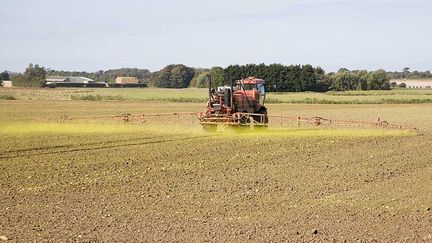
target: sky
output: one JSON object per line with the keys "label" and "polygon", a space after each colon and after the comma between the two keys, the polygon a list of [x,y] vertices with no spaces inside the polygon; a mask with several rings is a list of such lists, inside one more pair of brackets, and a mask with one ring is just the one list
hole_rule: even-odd
{"label": "sky", "polygon": [[321,67],[328,71],[335,71],[340,68],[373,70],[381,68],[397,71],[405,67],[423,71],[432,69],[432,1],[426,0],[311,0],[307,1],[294,0],[142,0],[0,0],[0,70],[23,72],[29,63],[39,64],[51,69],[60,70],[94,71],[125,67],[147,68],[154,72],[169,64],[183,64],[194,67],[206,67],[253,63],[310,64]]}

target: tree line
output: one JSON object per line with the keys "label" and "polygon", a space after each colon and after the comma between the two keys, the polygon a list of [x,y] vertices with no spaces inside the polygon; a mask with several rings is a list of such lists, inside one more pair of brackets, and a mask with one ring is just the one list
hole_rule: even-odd
{"label": "tree line", "polygon": [[327,75],[329,80],[329,90],[343,91],[348,90],[388,90],[391,88],[390,83],[390,79],[386,72],[381,69],[375,71],[357,70],[352,71],[345,69],[341,69],[335,73],[330,73]]}
{"label": "tree line", "polygon": [[[11,78],[16,86],[39,86],[44,84],[46,77],[51,76],[78,76],[90,78],[98,82],[106,82],[110,83],[114,82],[116,77],[137,77],[141,82],[153,87],[174,88],[180,88],[195,87],[199,88],[208,87],[210,79],[215,86],[230,84],[230,80],[237,80],[251,76],[259,77],[266,80],[267,87],[268,91],[279,92],[297,92],[308,91],[325,92],[331,90],[339,91],[350,90],[384,90],[391,89],[390,78],[400,77],[395,74],[400,72],[387,72],[381,69],[375,71],[357,70],[350,70],[342,68],[335,72],[326,73],[322,68],[313,66],[308,64],[304,65],[260,64],[234,65],[230,65],[224,68],[220,67],[204,68],[194,68],[181,64],[175,64],[169,65],[159,71],[151,72],[147,69],[127,68],[105,70],[100,70],[96,72],[83,72],[59,71],[46,69],[42,66],[30,64],[23,74],[15,75]],[[406,68],[399,73],[404,73],[404,77],[412,77],[419,72],[409,72],[409,68]],[[427,71],[422,74],[425,77],[431,72]]]}
{"label": "tree line", "polygon": [[416,70],[412,71],[411,72],[409,67],[406,67],[401,70],[403,71],[387,72],[387,73],[390,79],[432,79],[432,74],[430,70],[426,71],[418,71]]}
{"label": "tree line", "polygon": [[384,70],[379,70],[373,71],[340,69],[338,72],[326,74],[322,68],[309,65],[292,65],[272,64],[268,65],[262,64],[248,64],[246,65],[231,65],[225,68],[219,67],[214,67],[210,69],[196,69],[182,65],[170,65],[159,71],[152,74],[149,84],[151,86],[168,88],[207,87],[210,79],[215,86],[229,84],[229,80],[237,80],[251,76],[259,77],[266,80],[267,88],[269,91],[282,92],[293,92],[310,91],[323,92],[331,90],[343,91],[346,90],[371,90],[390,89],[389,78]]}

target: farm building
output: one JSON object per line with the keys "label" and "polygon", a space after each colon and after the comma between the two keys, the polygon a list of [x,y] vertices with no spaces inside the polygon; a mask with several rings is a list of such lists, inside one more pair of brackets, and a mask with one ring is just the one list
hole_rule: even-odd
{"label": "farm building", "polygon": [[46,82],[45,87],[55,88],[56,87],[108,87],[106,83],[102,82],[98,83],[96,82],[92,79],[84,77],[65,77],[51,76],[46,78]]}
{"label": "farm building", "polygon": [[115,81],[116,84],[138,84],[139,82],[139,80],[135,77],[117,77]]}
{"label": "farm building", "polygon": [[92,79],[83,77],[63,77],[55,76],[51,76],[46,78],[46,81],[52,83],[78,83],[83,84],[94,83],[96,82]]}
{"label": "farm building", "polygon": [[49,82],[55,82],[53,83],[62,82],[67,82],[66,80],[68,79],[65,77],[54,76],[50,76],[46,78],[46,81]]}
{"label": "farm building", "polygon": [[67,80],[71,83],[85,83],[83,84],[97,83],[92,79],[84,77],[67,77]]}
{"label": "farm building", "polygon": [[407,89],[408,88],[415,88],[424,89],[424,88],[428,89],[432,88],[432,80],[416,80],[402,79],[398,79],[396,80],[392,80],[389,82],[396,82],[397,85],[400,85],[401,83],[405,83]]}
{"label": "farm building", "polygon": [[12,81],[2,81],[2,86],[6,88],[9,88],[13,87]]}

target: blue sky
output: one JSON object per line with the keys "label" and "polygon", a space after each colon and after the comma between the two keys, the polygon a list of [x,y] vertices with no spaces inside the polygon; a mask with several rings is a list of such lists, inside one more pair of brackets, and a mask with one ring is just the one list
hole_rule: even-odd
{"label": "blue sky", "polygon": [[219,0],[215,1],[193,0],[104,0],[70,0],[66,1],[44,0],[0,0],[0,70],[23,71],[29,63],[37,63],[51,69],[95,71],[102,69],[125,67],[147,68],[154,71],[174,62],[196,67],[226,66],[230,64],[264,63],[301,64],[310,64],[323,67],[326,71],[334,71],[341,67],[352,69],[375,69],[400,70],[405,66],[420,70],[432,70],[432,1],[420,0],[365,0],[361,1],[347,0],[313,0],[307,1],[283,0]]}

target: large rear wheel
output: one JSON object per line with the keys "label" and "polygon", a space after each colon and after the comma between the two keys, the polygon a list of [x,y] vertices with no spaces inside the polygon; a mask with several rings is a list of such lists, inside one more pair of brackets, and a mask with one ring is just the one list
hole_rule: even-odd
{"label": "large rear wheel", "polygon": [[244,115],[242,115],[240,119],[240,124],[244,126],[246,125],[250,125],[251,123],[251,117]]}
{"label": "large rear wheel", "polygon": [[259,115],[253,116],[253,118],[255,122],[256,123],[261,125],[268,124],[268,120],[269,122],[267,114],[263,115]]}
{"label": "large rear wheel", "polygon": [[258,128],[267,128],[269,121],[267,114],[267,110],[264,106],[260,108],[257,113],[261,115],[254,116],[254,121],[260,125],[255,126]]}

